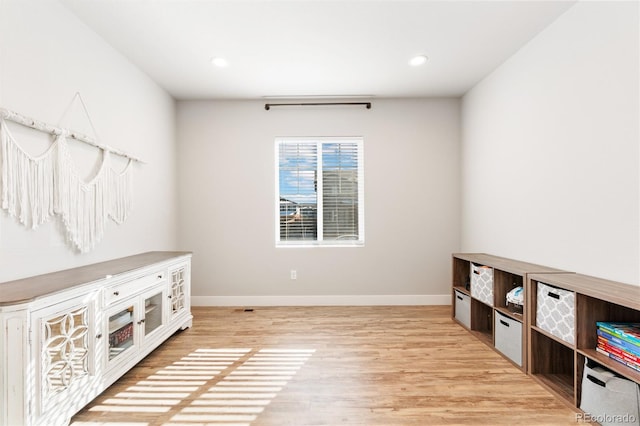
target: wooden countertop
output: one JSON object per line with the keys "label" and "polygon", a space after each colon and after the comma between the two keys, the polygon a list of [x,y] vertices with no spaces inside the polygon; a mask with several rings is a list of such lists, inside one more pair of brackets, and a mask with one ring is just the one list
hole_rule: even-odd
{"label": "wooden countertop", "polygon": [[134,255],[56,272],[0,283],[0,306],[12,305],[29,302],[44,296],[48,296],[78,286],[88,284],[104,279],[108,275],[114,276],[182,256],[191,256],[192,252],[162,251],[153,251]]}

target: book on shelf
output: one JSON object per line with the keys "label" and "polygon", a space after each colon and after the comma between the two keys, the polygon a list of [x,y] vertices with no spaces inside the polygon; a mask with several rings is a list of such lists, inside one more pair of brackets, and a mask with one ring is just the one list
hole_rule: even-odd
{"label": "book on shelf", "polygon": [[635,345],[632,343],[618,337],[614,335],[603,329],[598,329],[597,332],[598,338],[602,338],[606,339],[609,343],[619,347],[635,355],[640,356],[640,347]]}
{"label": "book on shelf", "polygon": [[132,338],[133,336],[133,323],[129,323],[121,328],[109,334],[109,341],[111,346],[118,346],[124,342]]}
{"label": "book on shelf", "polygon": [[624,359],[599,347],[596,347],[596,351],[624,365],[625,365],[638,372],[640,372],[640,365]]}
{"label": "book on shelf", "polygon": [[612,353],[621,357],[629,361],[636,363],[640,366],[640,357],[633,354],[624,350],[624,349],[619,347],[614,344],[610,344],[607,340],[599,336],[597,346],[606,351]]}
{"label": "book on shelf", "polygon": [[595,323],[599,328],[608,332],[615,336],[632,343],[640,347],[640,323],[631,323],[609,322],[605,322],[599,321]]}

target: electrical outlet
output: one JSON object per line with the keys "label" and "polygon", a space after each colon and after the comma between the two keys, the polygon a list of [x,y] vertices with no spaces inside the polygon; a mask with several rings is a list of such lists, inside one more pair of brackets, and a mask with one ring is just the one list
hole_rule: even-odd
{"label": "electrical outlet", "polygon": [[292,269],[290,272],[290,279],[292,280],[296,280],[297,278],[297,271]]}

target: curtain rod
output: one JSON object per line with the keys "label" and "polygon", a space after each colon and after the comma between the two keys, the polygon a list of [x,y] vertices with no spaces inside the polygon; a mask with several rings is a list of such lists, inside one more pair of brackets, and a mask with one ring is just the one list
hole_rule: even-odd
{"label": "curtain rod", "polygon": [[271,107],[286,106],[325,106],[346,105],[364,105],[367,109],[371,109],[371,102],[331,102],[317,103],[313,103],[307,102],[309,103],[265,103],[265,110],[270,110]]}
{"label": "curtain rod", "polygon": [[65,135],[75,140],[86,143],[101,149],[115,154],[142,163],[146,163],[139,158],[120,150],[98,143],[95,139],[83,134],[71,131],[71,130],[54,126],[25,116],[4,108],[0,108],[0,118],[8,120],[22,125],[31,128],[55,135]]}

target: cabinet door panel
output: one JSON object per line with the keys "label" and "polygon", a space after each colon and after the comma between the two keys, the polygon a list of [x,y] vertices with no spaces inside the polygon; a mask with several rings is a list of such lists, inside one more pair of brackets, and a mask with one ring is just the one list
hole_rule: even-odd
{"label": "cabinet door panel", "polygon": [[26,414],[28,411],[27,406],[29,398],[23,391],[28,380],[25,376],[29,362],[29,358],[26,342],[28,338],[27,317],[28,313],[24,310],[3,313],[0,309],[0,353],[4,354],[0,362],[0,386],[4,384],[4,388],[0,387],[0,425],[15,425],[25,423]]}
{"label": "cabinet door panel", "polygon": [[91,385],[97,380],[96,369],[97,360],[95,322],[97,292],[83,297],[69,300],[52,307],[35,311],[32,315],[32,325],[34,358],[38,366],[32,379],[40,391],[36,396],[34,415],[50,424],[64,423],[77,409],[87,403],[84,399],[82,390]]}
{"label": "cabinet door panel", "polygon": [[186,263],[169,269],[169,285],[170,291],[169,298],[171,302],[170,311],[170,315],[171,319],[180,315],[190,310],[189,303],[189,276],[190,272],[188,263]]}
{"label": "cabinet door panel", "polygon": [[107,332],[108,340],[108,355],[107,359],[110,363],[118,358],[118,360],[126,357],[126,353],[134,347],[135,339],[135,304],[125,304],[123,306],[110,310],[107,316],[107,322],[108,328]]}
{"label": "cabinet door panel", "polygon": [[143,314],[139,321],[143,326],[143,332],[142,336],[146,344],[146,340],[151,338],[162,331],[166,325],[166,287],[167,289],[166,283],[161,286],[159,286],[149,291],[141,296],[141,302],[144,309]]}
{"label": "cabinet door panel", "polygon": [[67,389],[73,382],[90,373],[89,358],[89,306],[86,305],[50,318],[43,319],[43,347],[42,352],[44,393],[45,397]]}

